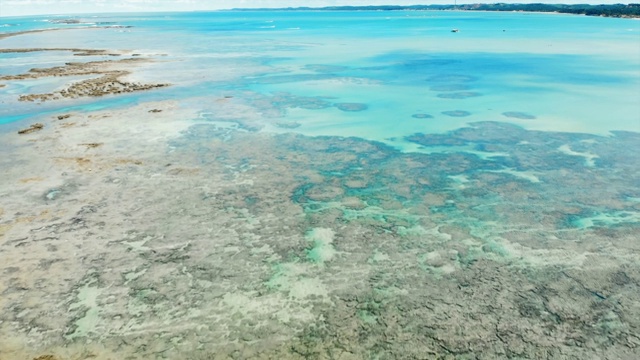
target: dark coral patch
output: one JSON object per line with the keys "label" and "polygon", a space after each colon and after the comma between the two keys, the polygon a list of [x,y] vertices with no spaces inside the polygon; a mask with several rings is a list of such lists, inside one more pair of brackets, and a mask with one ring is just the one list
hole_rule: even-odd
{"label": "dark coral patch", "polygon": [[351,112],[365,111],[368,107],[366,104],[360,103],[337,103],[333,105],[342,111]]}
{"label": "dark coral patch", "polygon": [[522,112],[516,112],[510,111],[512,112],[506,112],[502,113],[503,116],[511,118],[515,118],[519,119],[528,120],[536,119],[536,117],[532,115]]}
{"label": "dark coral patch", "polygon": [[466,98],[482,96],[482,94],[477,92],[470,92],[465,92],[444,93],[442,93],[437,95],[438,97],[448,99],[466,99]]}
{"label": "dark coral patch", "polygon": [[471,114],[471,113],[466,111],[460,110],[454,110],[452,111],[446,111],[442,112],[442,114],[453,117],[463,117],[470,116]]}

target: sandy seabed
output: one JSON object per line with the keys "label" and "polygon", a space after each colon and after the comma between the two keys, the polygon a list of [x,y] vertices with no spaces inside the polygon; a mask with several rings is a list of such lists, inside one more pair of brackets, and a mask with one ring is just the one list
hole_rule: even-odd
{"label": "sandy seabed", "polygon": [[[357,138],[319,137],[261,132],[240,121],[209,121],[180,101],[165,100],[118,109],[39,116],[24,123],[6,125],[0,136],[2,182],[0,189],[0,359],[317,359],[637,359],[640,355],[640,248],[638,237],[640,198],[636,181],[640,166],[628,148],[638,148],[640,134],[621,132],[608,136],[530,131],[505,123],[487,122],[440,135],[417,134],[407,139],[424,147],[476,144],[485,152],[510,153],[510,158],[488,160],[466,152],[422,154],[402,153],[386,145]],[[209,118],[240,117],[258,119],[262,110],[240,94],[204,96],[200,101],[215,104]],[[16,132],[37,123],[43,125],[23,134]]]}

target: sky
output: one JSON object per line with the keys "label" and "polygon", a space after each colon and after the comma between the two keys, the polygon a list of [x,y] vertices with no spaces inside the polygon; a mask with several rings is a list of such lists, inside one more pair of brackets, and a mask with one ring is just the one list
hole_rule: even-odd
{"label": "sky", "polygon": [[[294,7],[303,6],[316,7],[340,5],[376,5],[453,4],[455,0],[0,0],[0,17],[28,15],[54,14],[93,13],[105,12],[172,11],[214,10],[223,9],[261,7]],[[616,0],[601,0],[597,1],[579,0],[548,1],[542,0],[498,0],[492,1],[472,0],[468,1],[462,0],[456,0],[459,4],[483,2],[488,3],[498,2],[505,3],[522,3],[535,2],[573,4],[584,3],[601,4],[626,3],[626,1]]]}

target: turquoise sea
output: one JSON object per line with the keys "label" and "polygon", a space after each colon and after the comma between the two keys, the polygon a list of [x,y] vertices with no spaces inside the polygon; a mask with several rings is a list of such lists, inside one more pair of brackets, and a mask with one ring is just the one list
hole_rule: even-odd
{"label": "turquoise sea", "polygon": [[[21,31],[46,28],[116,25],[134,26],[126,29],[68,30],[63,33],[42,33],[4,39],[1,47],[48,47],[55,38],[56,47],[135,49],[166,54],[166,63],[156,65],[163,80],[177,85],[160,93],[131,95],[128,99],[92,99],[91,104],[69,103],[33,107],[12,102],[16,95],[36,89],[46,83],[12,84],[0,95],[4,105],[0,115],[4,121],[66,106],[93,106],[166,97],[187,99],[197,94],[247,91],[267,97],[283,91],[301,99],[332,97],[327,103],[353,102],[367,104],[367,111],[355,113],[340,112],[332,108],[316,109],[288,106],[286,120],[302,124],[296,131],[308,135],[361,136],[368,139],[386,141],[404,150],[408,144],[385,139],[420,132],[440,132],[457,128],[469,122],[490,120],[512,122],[529,129],[595,133],[605,135],[611,130],[640,131],[639,105],[634,94],[640,93],[640,22],[633,20],[547,14],[460,12],[222,12],[118,15],[95,15],[78,18],[87,24],[51,24],[51,17],[2,19],[4,31]],[[2,54],[1,74],[15,74],[37,65],[60,65],[68,59],[67,53],[30,53],[26,54]],[[522,112],[534,116],[533,120],[506,118],[504,112]],[[415,120],[410,115],[424,113],[434,116],[435,121]],[[441,113],[456,110],[468,112],[468,116],[456,118]]]}
{"label": "turquoise sea", "polygon": [[[0,146],[7,155],[0,163],[6,177],[0,181],[0,289],[0,356],[54,354],[56,360],[90,358],[251,359],[636,359],[640,357],[640,99],[640,20],[553,14],[438,11],[278,11],[273,10],[20,17],[0,17],[0,49],[33,49],[0,52],[0,134],[6,138],[35,122],[45,122],[44,131]],[[29,102],[18,100],[21,95],[54,92],[96,74],[1,79],[74,62],[137,58],[152,60],[130,70],[127,80],[171,85],[132,93]],[[119,55],[76,56],[67,49],[107,49]],[[134,109],[143,108],[143,116],[122,119]],[[104,137],[104,144],[75,122]],[[28,148],[42,155],[20,157]],[[172,132],[174,120],[185,128]],[[21,167],[35,173],[19,176]]]}

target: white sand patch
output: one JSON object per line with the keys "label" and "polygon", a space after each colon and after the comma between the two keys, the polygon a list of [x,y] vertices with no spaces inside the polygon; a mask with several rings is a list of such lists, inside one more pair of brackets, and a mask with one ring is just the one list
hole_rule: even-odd
{"label": "white sand patch", "polygon": [[430,252],[425,255],[425,260],[428,261],[433,261],[438,260],[442,257],[441,256],[437,251],[432,251],[434,252]]}
{"label": "white sand patch", "polygon": [[461,174],[459,175],[453,175],[447,176],[456,184],[452,187],[459,190],[467,189],[466,183],[470,182],[470,181],[467,176]]}
{"label": "white sand patch", "polygon": [[379,252],[381,251],[376,250],[370,259],[369,262],[376,262],[389,261],[390,259],[389,255],[385,253]]}
{"label": "white sand patch", "polygon": [[466,175],[450,175],[448,177],[457,183],[462,184],[470,182]]}
{"label": "white sand patch", "polygon": [[313,278],[301,278],[290,284],[289,297],[296,299],[304,299],[310,296],[314,295],[323,297],[327,295],[328,291],[323,283],[319,277],[315,277]]}
{"label": "white sand patch", "polygon": [[585,166],[591,167],[595,167],[595,163],[594,159],[599,158],[599,156],[594,154],[588,153],[582,153],[573,151],[569,146],[570,145],[564,145],[560,147],[559,146],[558,150],[563,153],[568,155],[584,157],[585,159]]}
{"label": "white sand patch", "polygon": [[321,262],[331,261],[337,253],[332,244],[333,244],[335,234],[333,230],[326,228],[315,228],[308,232],[306,236],[306,240],[313,243],[313,248],[308,252],[308,256],[312,261]]}

